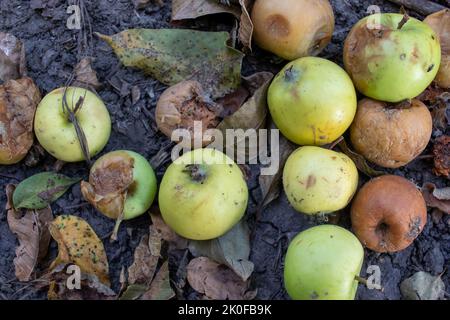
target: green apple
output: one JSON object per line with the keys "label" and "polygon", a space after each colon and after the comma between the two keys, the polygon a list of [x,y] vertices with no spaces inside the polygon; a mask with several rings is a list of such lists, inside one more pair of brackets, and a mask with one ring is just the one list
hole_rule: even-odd
{"label": "green apple", "polygon": [[360,273],[363,262],[364,251],[360,242],[352,233],[341,227],[333,225],[320,225],[306,230],[300,233],[291,241],[286,254],[284,268],[284,278],[286,290],[291,298],[295,300],[353,300],[356,294],[358,283],[357,278]]}
{"label": "green apple", "polygon": [[283,184],[285,192],[290,203],[297,211],[307,214],[329,213],[342,209],[348,205],[356,191],[358,183],[358,171],[353,161],[345,154],[322,148],[313,146],[306,146],[299,148],[291,154],[286,162],[283,173]]}
{"label": "green apple", "polygon": [[351,80],[345,71],[336,64],[325,59],[314,57],[304,57],[287,64],[284,68],[274,79],[268,90],[268,103],[271,115],[275,123],[285,137],[293,142],[302,145],[324,145],[332,142],[342,135],[351,124],[356,112],[357,100],[355,89]]}
{"label": "green apple", "polygon": [[[83,153],[76,132],[74,125],[69,121],[68,116],[64,111],[62,105],[63,97],[65,88],[59,88],[46,95],[41,101],[37,108],[34,123],[34,129],[37,138],[42,147],[57,159],[68,162],[75,162],[84,160]],[[107,143],[109,139],[111,131],[111,120],[107,109],[103,102],[98,96],[86,89],[75,87],[68,87],[66,94],[66,99],[69,108],[73,110],[80,98],[84,97],[84,101],[81,107],[76,113],[76,118],[86,137],[90,155],[91,157],[99,153]]]}
{"label": "green apple", "polygon": [[411,99],[421,94],[431,83],[439,70],[441,59],[441,50],[438,36],[427,24],[411,17],[407,18],[401,14],[384,13],[372,15],[361,20],[353,27],[345,42],[344,49],[344,62],[346,70],[351,76],[355,85],[360,92],[373,99],[389,102],[399,102],[406,99]]}
{"label": "green apple", "polygon": [[160,186],[159,199],[160,211],[165,222],[177,233],[185,238],[197,240],[206,240],[220,237],[232,228],[243,216],[246,210],[248,198],[248,191],[246,182],[240,169],[232,160],[220,151],[207,148],[205,149],[198,149],[184,154],[170,165],[164,175]]}
{"label": "green apple", "polygon": [[[119,184],[113,180],[122,177],[119,172],[113,169],[120,170],[120,161],[131,158],[132,170],[132,179],[130,185],[126,191],[125,201],[123,205],[123,220],[131,219],[143,214],[149,209],[154,200],[157,189],[157,180],[154,172],[148,161],[141,155],[135,152],[127,150],[120,150],[110,152],[100,157],[92,166],[89,184],[83,181],[81,188],[84,197],[95,206],[101,212],[111,218],[117,219],[120,212],[117,212],[115,202],[106,202],[96,201],[105,198],[105,194],[111,194],[111,190]],[[97,178],[92,179],[94,174],[98,170],[104,170],[101,175],[103,181]]]}

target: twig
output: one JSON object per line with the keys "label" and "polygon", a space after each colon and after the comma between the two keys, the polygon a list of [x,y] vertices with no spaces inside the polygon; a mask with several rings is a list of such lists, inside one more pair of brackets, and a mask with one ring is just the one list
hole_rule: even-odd
{"label": "twig", "polygon": [[389,1],[396,4],[400,6],[403,6],[407,8],[423,15],[426,16],[433,13],[441,10],[446,9],[446,7],[434,2],[427,0],[387,0]]}

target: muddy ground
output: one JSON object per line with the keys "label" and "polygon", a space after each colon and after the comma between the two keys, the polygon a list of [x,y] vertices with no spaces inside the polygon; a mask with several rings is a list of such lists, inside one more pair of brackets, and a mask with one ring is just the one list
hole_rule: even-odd
{"label": "muddy ground", "polygon": [[[98,91],[109,109],[113,123],[113,132],[104,153],[115,149],[128,149],[136,151],[151,159],[161,149],[170,145],[168,139],[157,131],[153,115],[157,99],[166,86],[138,71],[123,67],[107,45],[94,37],[91,49],[83,52],[95,57],[94,67],[104,87]],[[29,74],[36,82],[44,94],[57,87],[63,86],[79,58],[78,32],[66,29],[67,1],[54,0],[0,1],[0,30],[14,34],[25,42]],[[248,182],[251,194],[247,217],[253,231],[251,259],[254,263],[253,286],[258,289],[258,299],[288,299],[282,280],[283,257],[290,239],[299,232],[318,223],[313,220],[295,212],[288,204],[284,195],[267,207],[259,221],[255,221],[255,208],[261,197],[257,182],[259,170],[254,166]],[[400,299],[399,283],[420,269],[436,275],[450,269],[450,216],[433,220],[429,213],[429,219],[424,231],[410,248],[395,254],[379,254],[366,250],[362,277],[368,265],[380,265],[384,291],[369,290],[360,285],[357,295],[358,299]],[[120,269],[132,263],[133,252],[143,234],[148,230],[149,218],[145,216],[126,223],[120,230],[118,242],[110,243],[108,238],[114,223],[97,212],[82,199],[79,186],[75,186],[52,206],[54,214],[74,214],[86,219],[104,241],[109,261],[113,289],[118,290]],[[0,167],[0,299],[45,299],[46,293],[42,291],[35,291],[31,285],[19,283],[15,278],[13,262],[16,239],[10,232],[6,221],[4,185],[17,182],[35,173],[53,168],[55,160],[48,155],[36,166],[30,167],[22,163],[16,165]],[[112,34],[128,28],[169,28],[174,26],[170,21],[170,1],[164,1],[164,7],[152,5],[143,10],[135,11],[131,0],[86,0],[93,30],[105,34]],[[336,14],[336,29],[332,42],[321,55],[341,64],[342,43],[351,26],[364,16],[369,5],[378,4],[384,12],[398,12],[399,8],[384,0],[331,0]],[[420,186],[425,182],[433,182],[440,187],[448,186],[448,181],[433,175],[431,161],[424,159],[415,161],[406,167],[390,172],[404,176]],[[275,72],[283,66],[273,56],[255,48],[254,53],[245,58],[244,74],[265,70]],[[229,17],[217,17],[202,20],[183,26],[210,30],[229,30],[233,22]],[[84,163],[65,165],[61,173],[87,178],[88,170]],[[130,92],[131,86],[139,86],[141,93],[141,99],[133,105]],[[184,251],[171,252],[170,260],[171,268],[175,268]],[[56,255],[56,244],[52,241],[50,253],[41,268],[45,268]],[[349,227],[348,209],[344,211],[339,224]],[[450,277],[448,271],[442,276],[448,292],[450,284]],[[157,170],[159,180],[169,163],[165,162]],[[185,298],[196,298],[196,294],[187,288]],[[441,0],[440,3],[448,5],[447,0]],[[434,132],[433,137],[442,133]],[[430,153],[428,148],[423,154]]]}

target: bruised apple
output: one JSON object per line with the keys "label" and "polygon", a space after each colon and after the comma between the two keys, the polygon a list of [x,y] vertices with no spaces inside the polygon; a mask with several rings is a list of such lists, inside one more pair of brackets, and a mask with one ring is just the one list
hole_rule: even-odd
{"label": "bruised apple", "polygon": [[298,149],[291,154],[286,162],[283,173],[283,182],[284,190],[291,205],[298,211],[307,214],[330,213],[344,208],[351,200],[356,190],[358,182],[358,172],[356,167],[352,160],[345,154],[318,147],[310,146],[305,146]]}
{"label": "bruised apple", "polygon": [[443,88],[450,88],[450,9],[445,9],[438,12],[431,14],[423,21],[427,24],[434,30],[440,39],[442,57],[441,55],[441,65],[438,73],[435,79],[436,83]]}
{"label": "bruised apple", "polygon": [[356,116],[350,130],[350,135],[352,143],[357,152],[364,156],[366,159],[380,166],[390,168],[397,168],[407,164],[418,156],[426,147],[431,137],[432,131],[432,117],[427,107],[420,101],[415,99],[410,102],[407,102],[396,105],[369,99],[364,99],[359,102]]}
{"label": "bruised apple", "polygon": [[300,145],[323,145],[333,142],[345,132],[352,122],[356,111],[357,101],[355,89],[351,80],[345,71],[336,64],[325,59],[314,57],[304,57],[288,63],[279,74],[275,77],[268,90],[268,105],[273,120],[284,136],[293,142]]}
{"label": "bruised apple", "polygon": [[33,120],[37,106],[41,98],[41,96],[38,88],[30,78],[25,77],[20,79],[7,81],[2,85],[0,85],[0,164],[5,165],[17,163],[24,158],[33,144]]}
{"label": "bruised apple", "polygon": [[197,240],[206,240],[220,237],[232,228],[243,216],[246,210],[248,198],[248,191],[246,183],[240,168],[226,155],[216,150],[205,148],[207,149],[198,149],[184,154],[170,165],[164,175],[160,186],[159,197],[159,204],[161,213],[164,220],[174,231],[185,238]]}
{"label": "bruised apple", "polygon": [[374,179],[365,184],[359,191],[354,200],[351,209],[351,218],[353,230],[363,245],[377,252],[394,252],[402,250],[409,246],[420,233],[422,232],[427,220],[427,210],[424,198],[421,193],[413,183],[402,177],[391,175],[386,175]]}
{"label": "bruised apple", "polygon": [[146,212],[150,207],[155,197],[157,188],[157,182],[156,177],[152,168],[148,161],[142,156],[136,152],[125,150],[120,150],[107,153],[98,159],[91,168],[88,182],[81,181],[81,190],[84,198],[94,206],[98,211],[112,219],[118,219],[123,211],[123,219],[125,220],[134,218]]}
{"label": "bruised apple", "polygon": [[441,58],[441,51],[438,36],[427,24],[406,15],[389,13],[372,15],[361,20],[352,28],[344,44],[344,60],[345,68],[352,78],[357,89],[366,96],[377,100],[391,102],[399,102],[403,100],[415,98],[423,92],[434,79],[439,69]]}
{"label": "bruised apple", "polygon": [[253,35],[256,43],[262,48],[267,50],[287,60],[292,60],[306,56],[314,56],[320,53],[331,40],[334,29],[334,17],[333,10],[328,0],[257,0],[254,5],[252,10],[251,17],[254,27],[254,31]]}
{"label": "bruised apple", "polygon": [[291,298],[297,300],[353,300],[358,287],[358,278],[363,263],[364,251],[359,241],[352,233],[341,227],[333,225],[320,225],[306,230],[297,235],[291,242],[288,248],[285,260],[284,273],[284,279],[286,290]]}
{"label": "bruised apple", "polygon": [[96,95],[87,89],[75,87],[69,87],[65,93],[65,88],[59,88],[47,94],[38,105],[34,121],[34,128],[36,136],[43,148],[56,158],[63,161],[70,162],[75,162],[84,160],[84,156],[76,131],[74,124],[69,120],[69,116],[62,107],[64,92],[69,109],[75,110],[77,104],[81,105],[75,115],[85,135],[90,155],[92,157],[100,152],[108,142],[111,130],[111,120],[107,109],[102,100]]}

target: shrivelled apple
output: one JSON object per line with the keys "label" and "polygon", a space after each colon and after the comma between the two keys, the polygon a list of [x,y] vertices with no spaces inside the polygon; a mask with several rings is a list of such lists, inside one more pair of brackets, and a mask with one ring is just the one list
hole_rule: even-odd
{"label": "shrivelled apple", "polygon": [[433,124],[431,115],[428,109],[421,101],[414,99],[410,102],[406,102],[395,105],[369,99],[364,99],[359,102],[356,116],[350,130],[350,135],[352,143],[358,153],[362,154],[366,159],[383,167],[393,168],[397,168],[405,165],[417,157],[426,147],[431,137]]}
{"label": "shrivelled apple", "polygon": [[251,16],[254,27],[254,31],[253,35],[256,43],[261,47],[285,59],[291,60],[306,56],[313,56],[319,54],[331,40],[334,29],[334,17],[333,10],[328,0],[257,0],[254,5],[252,11]]}
{"label": "shrivelled apple", "polygon": [[283,173],[283,183],[285,192],[290,203],[297,211],[308,214],[327,213],[333,212],[344,208],[351,200],[357,188],[358,180],[358,172],[356,167],[352,160],[345,154],[318,147],[306,146],[298,149],[291,154],[285,165]]}
{"label": "shrivelled apple", "polygon": [[438,36],[428,25],[416,19],[399,14],[385,13],[387,14],[376,14],[362,19],[353,27],[344,44],[344,60],[345,68],[352,78],[357,89],[366,96],[378,100],[390,102],[399,102],[406,99],[411,99],[421,94],[434,79],[439,69],[441,57],[441,51]]}
{"label": "shrivelled apple", "polygon": [[205,240],[219,237],[231,229],[244,215],[248,199],[248,189],[240,168],[228,157],[219,151],[211,149],[198,149],[186,153],[169,166],[163,177],[160,187],[159,198],[160,211],[165,222],[177,233],[185,238],[197,240]]}
{"label": "shrivelled apple", "polygon": [[435,80],[440,87],[445,88],[450,88],[450,9],[445,9],[438,12],[432,14],[427,17],[424,21],[426,23],[435,31],[439,38],[441,46],[441,65],[438,73]]}
{"label": "shrivelled apple", "polygon": [[274,79],[268,90],[268,103],[271,115],[275,123],[285,137],[296,143],[302,145],[323,145],[332,142],[342,135],[350,125],[356,112],[357,101],[355,89],[351,80],[344,70],[334,63],[325,59],[313,57],[304,57],[287,64],[284,68]]}
{"label": "shrivelled apple", "polygon": [[[74,124],[70,121],[68,115],[64,110],[62,105],[65,88],[59,88],[46,95],[41,101],[37,108],[34,123],[34,128],[36,136],[43,148],[56,158],[63,161],[70,162],[75,162],[84,160],[82,148],[78,139]],[[91,158],[102,150],[109,140],[111,129],[111,120],[107,109],[103,102],[98,96],[86,89],[75,87],[68,87],[66,93],[66,99],[68,106],[71,110],[75,110],[77,103],[82,106],[76,112],[77,120],[85,135]]]}
{"label": "shrivelled apple", "polygon": [[422,232],[427,220],[427,210],[424,198],[421,193],[413,183],[402,177],[391,175],[386,175],[374,179],[365,184],[357,194],[352,204],[351,213],[352,227],[356,235],[363,245],[374,251],[381,252],[394,252],[402,250],[409,246],[418,235]]}
{"label": "shrivelled apple", "polygon": [[113,219],[118,219],[123,212],[123,219],[125,220],[134,218],[146,212],[150,207],[155,197],[157,188],[157,182],[156,177],[152,168],[148,161],[141,155],[135,152],[126,150],[120,150],[107,153],[101,157],[95,162],[90,171],[89,182],[81,181],[81,190],[84,198],[105,215]]}
{"label": "shrivelled apple", "polygon": [[321,225],[306,230],[297,235],[290,243],[285,259],[284,274],[285,287],[291,298],[297,300],[353,300],[357,291],[358,283],[357,278],[360,273],[363,262],[364,252],[359,240],[350,232],[341,227],[333,225]]}

